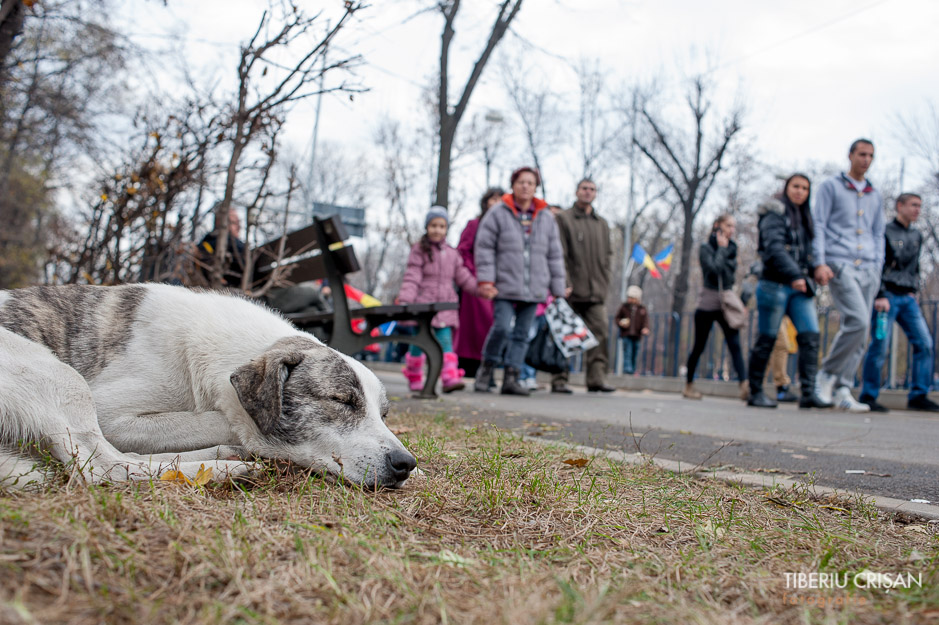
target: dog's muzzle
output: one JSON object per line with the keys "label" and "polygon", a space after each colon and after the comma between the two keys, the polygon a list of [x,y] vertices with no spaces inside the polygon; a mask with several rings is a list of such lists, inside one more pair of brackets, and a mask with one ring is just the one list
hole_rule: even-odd
{"label": "dog's muzzle", "polygon": [[392,450],[386,457],[386,463],[387,473],[392,479],[395,486],[400,486],[409,476],[411,472],[416,466],[417,462],[413,455],[406,451],[402,450]]}

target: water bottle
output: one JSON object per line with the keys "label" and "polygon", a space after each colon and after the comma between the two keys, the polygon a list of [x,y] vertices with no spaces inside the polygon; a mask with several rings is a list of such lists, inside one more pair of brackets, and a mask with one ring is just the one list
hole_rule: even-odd
{"label": "water bottle", "polygon": [[883,340],[887,337],[888,323],[888,313],[885,311],[878,311],[876,317],[874,335],[877,340]]}

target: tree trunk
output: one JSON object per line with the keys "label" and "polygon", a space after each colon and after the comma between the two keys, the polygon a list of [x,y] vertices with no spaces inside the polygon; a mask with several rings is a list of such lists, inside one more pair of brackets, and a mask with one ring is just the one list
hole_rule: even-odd
{"label": "tree trunk", "polygon": [[452,146],[455,135],[456,125],[452,118],[448,116],[446,120],[441,120],[440,137],[440,144],[438,166],[438,172],[436,184],[435,205],[448,207],[449,186]]}

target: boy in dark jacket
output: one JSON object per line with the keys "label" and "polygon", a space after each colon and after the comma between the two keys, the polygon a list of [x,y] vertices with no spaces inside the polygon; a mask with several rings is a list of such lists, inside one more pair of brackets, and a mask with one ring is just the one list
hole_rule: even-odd
{"label": "boy in dark jacket", "polygon": [[[886,226],[885,262],[880,290],[874,302],[874,310],[871,325],[871,341],[865,358],[863,372],[863,388],[859,401],[869,406],[874,412],[887,412],[887,408],[877,402],[880,389],[882,367],[884,363],[894,321],[901,325],[913,350],[912,382],[907,407],[911,410],[939,412],[939,405],[927,397],[933,373],[933,341],[916,299],[919,283],[919,257],[923,239],[922,233],[910,226],[919,218],[922,205],[921,197],[910,192],[899,195],[896,204],[897,214],[895,220]],[[877,317],[881,314],[886,316],[882,334],[877,333]]]}

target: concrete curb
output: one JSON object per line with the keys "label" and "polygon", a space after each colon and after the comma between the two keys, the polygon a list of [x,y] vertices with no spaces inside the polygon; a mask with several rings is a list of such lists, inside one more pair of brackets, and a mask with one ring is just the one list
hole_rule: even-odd
{"label": "concrete curb", "polygon": [[[651,462],[658,467],[678,473],[692,474],[698,477],[708,477],[758,488],[770,488],[780,485],[786,487],[803,484],[792,478],[781,475],[775,475],[743,472],[696,470],[699,466],[666,459],[651,458],[638,454],[631,454],[537,437],[525,436],[524,440],[537,443],[558,445],[578,451],[588,456],[605,457],[618,462],[636,465]],[[912,502],[898,499],[861,493],[862,498],[870,499],[877,508],[888,512],[909,514],[931,520],[939,520],[939,506]],[[813,485],[810,490],[819,495],[830,494],[850,498],[855,497],[857,493],[835,488]]]}

